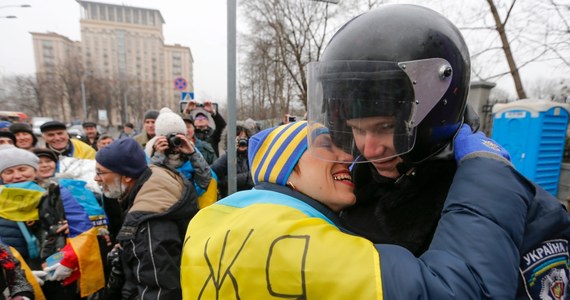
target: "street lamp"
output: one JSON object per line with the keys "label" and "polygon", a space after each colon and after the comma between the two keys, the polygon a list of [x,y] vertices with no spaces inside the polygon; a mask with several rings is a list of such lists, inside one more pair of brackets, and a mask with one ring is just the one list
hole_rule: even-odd
{"label": "street lamp", "polygon": [[87,118],[87,107],[86,103],[85,86],[84,84],[85,78],[92,74],[89,72],[84,72],[81,78],[81,94],[82,98],[83,114],[83,120],[84,122]]}

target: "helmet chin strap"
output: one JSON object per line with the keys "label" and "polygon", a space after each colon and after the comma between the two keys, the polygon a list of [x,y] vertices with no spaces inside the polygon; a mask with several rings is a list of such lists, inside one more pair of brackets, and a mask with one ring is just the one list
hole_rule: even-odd
{"label": "helmet chin strap", "polygon": [[407,177],[410,177],[415,175],[415,167],[405,162],[399,162],[396,167],[398,171],[401,175],[397,177],[394,183],[396,186],[400,185],[403,179]]}

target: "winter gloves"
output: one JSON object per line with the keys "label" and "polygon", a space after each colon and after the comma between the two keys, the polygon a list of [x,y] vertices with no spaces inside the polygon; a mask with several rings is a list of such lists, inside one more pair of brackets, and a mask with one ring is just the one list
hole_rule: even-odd
{"label": "winter gloves", "polygon": [[470,157],[485,157],[497,159],[510,162],[510,155],[503,147],[491,139],[485,136],[482,132],[478,131],[474,133],[469,125],[463,124],[456,136],[454,140],[454,152],[457,163],[459,163],[463,160]]}

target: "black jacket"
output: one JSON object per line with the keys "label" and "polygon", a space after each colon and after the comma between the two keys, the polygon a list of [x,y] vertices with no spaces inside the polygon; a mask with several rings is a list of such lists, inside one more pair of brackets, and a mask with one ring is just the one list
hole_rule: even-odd
{"label": "black jacket", "polygon": [[197,194],[192,184],[182,178],[178,172],[162,167],[152,166],[139,177],[126,199],[121,202],[128,212],[117,238],[123,249],[121,258],[126,281],[122,289],[122,299],[156,300],[161,299],[181,299],[180,278],[180,266],[182,247],[185,232],[189,221],[197,211]]}
{"label": "black jacket", "polygon": [[[237,191],[248,190],[254,186],[249,167],[247,152],[239,152],[238,150],[236,158],[236,175]],[[211,165],[211,169],[215,172],[218,177],[218,187],[220,194],[222,198],[228,195],[227,187],[228,189],[227,166],[227,154],[224,154],[219,158]]]}
{"label": "black jacket", "polygon": [[384,243],[400,245],[408,249],[417,257],[427,250],[430,244],[457,167],[454,160],[431,160],[417,167],[407,175],[405,175],[397,182],[393,179],[381,177],[370,163],[356,164],[353,170],[353,179],[356,185],[355,193],[357,197],[357,204],[342,213],[343,224],[350,230],[359,234],[375,243]]}

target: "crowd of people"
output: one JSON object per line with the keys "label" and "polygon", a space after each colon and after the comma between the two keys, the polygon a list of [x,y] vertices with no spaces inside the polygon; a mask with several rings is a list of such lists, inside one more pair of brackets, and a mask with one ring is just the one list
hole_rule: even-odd
{"label": "crowd of people", "polygon": [[[261,130],[252,119],[236,124],[236,150],[226,149],[227,124],[212,103],[190,101],[180,114],[167,107],[145,111],[142,131],[137,134],[132,123],[126,123],[118,137],[98,133],[96,122],[83,122],[84,136],[71,138],[64,123],[53,120],[41,125],[42,146],[27,123],[0,124],[0,286],[5,299],[259,299],[282,298],[311,299],[562,299],[570,297],[569,266],[570,217],[562,205],[543,189],[523,177],[514,168],[505,149],[478,131],[478,119],[466,104],[470,73],[469,52],[458,29],[442,15],[418,5],[387,5],[351,19],[331,39],[320,60],[310,64],[307,76],[309,88],[308,111],[303,121],[286,116],[281,125]],[[228,193],[228,151],[236,151],[237,193]]]}

